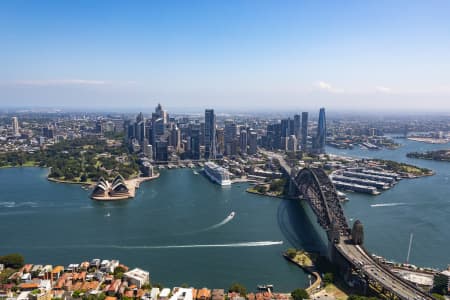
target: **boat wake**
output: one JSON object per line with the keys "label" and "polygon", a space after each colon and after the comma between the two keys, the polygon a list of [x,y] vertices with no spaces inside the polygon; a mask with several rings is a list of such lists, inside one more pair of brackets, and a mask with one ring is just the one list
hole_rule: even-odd
{"label": "boat wake", "polygon": [[0,202],[0,207],[10,208],[23,207],[36,207],[39,205],[35,202],[29,202],[17,203],[14,201],[9,201],[11,202],[5,201],[7,202]]}
{"label": "boat wake", "polygon": [[235,213],[233,211],[231,214],[227,216],[224,220],[219,223],[209,227],[201,231],[207,231],[215,229],[220,227],[223,226],[228,223],[235,217]]}
{"label": "boat wake", "polygon": [[375,204],[369,205],[372,207],[388,207],[399,206],[408,205],[405,203],[384,203],[380,204]]}
{"label": "boat wake", "polygon": [[263,247],[270,246],[279,245],[283,244],[283,241],[257,241],[255,242],[232,243],[226,244],[193,244],[183,245],[149,246],[129,246],[113,245],[97,246],[100,248],[105,248],[126,249],[168,249],[191,248],[225,248],[229,247],[229,248],[252,247]]}
{"label": "boat wake", "polygon": [[203,229],[193,231],[185,233],[182,234],[194,234],[208,231],[216,229],[225,225],[231,221],[235,216],[235,212],[231,212],[224,220],[219,223],[216,224]]}
{"label": "boat wake", "polygon": [[[58,246],[58,248],[67,249],[78,249],[82,248],[93,249],[119,249],[130,250],[137,249],[135,250],[144,249],[171,249],[194,248],[230,248],[253,247],[263,247],[281,245],[283,244],[283,241],[257,241],[253,242],[242,242],[238,243],[218,244],[196,244],[174,245],[138,245],[134,246],[118,245],[102,245],[98,244],[90,245],[74,245]],[[32,246],[29,248],[36,249],[49,249],[51,246]],[[52,246],[51,248],[53,249],[56,247]],[[8,246],[5,247],[8,248]]]}

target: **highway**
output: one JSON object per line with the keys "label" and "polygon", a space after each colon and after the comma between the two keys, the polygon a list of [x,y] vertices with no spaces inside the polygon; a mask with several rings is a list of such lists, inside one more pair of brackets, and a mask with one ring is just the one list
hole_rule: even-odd
{"label": "highway", "polygon": [[[400,299],[407,300],[424,300],[433,299],[431,296],[423,292],[417,288],[411,283],[405,281],[388,270],[388,269],[381,265],[360,246],[354,244],[350,236],[341,234],[339,243],[335,244],[334,245],[336,249],[355,269],[359,270],[368,278],[375,282],[376,282],[386,290],[391,292]],[[291,176],[291,169],[284,159],[282,154],[275,153],[267,151],[260,151],[264,154],[271,158],[278,160],[282,168]],[[334,187],[324,186],[320,185],[322,190],[330,190],[330,188],[334,189]],[[342,208],[339,204],[334,208],[342,211]]]}
{"label": "highway", "polygon": [[380,265],[358,245],[351,244],[351,241],[343,237],[340,243],[335,245],[336,249],[350,262],[356,267],[360,269],[366,276],[380,284],[385,289],[390,291],[401,299],[409,300],[418,299],[433,299],[431,297],[412,286],[390,272]]}

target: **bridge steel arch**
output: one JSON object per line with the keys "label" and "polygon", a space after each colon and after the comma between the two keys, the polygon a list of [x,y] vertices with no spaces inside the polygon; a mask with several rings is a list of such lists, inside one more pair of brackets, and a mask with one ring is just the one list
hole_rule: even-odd
{"label": "bridge steel arch", "polygon": [[293,181],[293,182],[297,188],[298,195],[308,202],[318,219],[318,223],[327,233],[329,241],[334,243],[339,242],[339,236],[350,236],[350,230],[338,197],[335,187],[324,170],[319,168],[304,168],[298,172]]}
{"label": "bridge steel arch", "polygon": [[[295,187],[294,196],[300,196],[307,201],[315,214],[321,227],[326,231],[329,243],[330,259],[343,268],[349,267],[358,269],[363,273],[366,280],[378,283],[395,298],[404,300],[419,299],[424,300],[433,299],[430,295],[426,294],[411,283],[401,278],[394,274],[386,267],[378,264],[362,246],[352,244],[351,230],[348,225],[334,185],[324,170],[320,168],[303,168],[296,174],[293,172],[290,177],[291,182]],[[345,245],[350,246],[364,254],[364,259],[369,263],[364,267],[358,266],[359,262],[355,262],[351,255],[342,247]],[[388,278],[402,285],[403,292],[398,291],[399,286],[384,284],[380,281],[381,272]],[[372,278],[367,268],[376,268],[379,270],[380,274]],[[417,296],[415,298],[405,297],[405,289]]]}

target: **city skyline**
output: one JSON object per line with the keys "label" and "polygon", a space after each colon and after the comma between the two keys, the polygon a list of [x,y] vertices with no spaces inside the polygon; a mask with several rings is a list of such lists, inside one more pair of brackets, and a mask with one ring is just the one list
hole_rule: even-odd
{"label": "city skyline", "polygon": [[326,107],[332,110],[423,111],[450,111],[449,55],[447,3],[412,1],[347,2],[335,4],[322,1],[308,2],[283,2],[267,1],[249,2],[233,1],[225,3],[201,1],[191,2],[139,2],[109,1],[49,2],[4,1],[0,5],[0,25],[2,47],[0,61],[4,67],[0,73],[0,102],[3,107],[53,107],[73,109],[125,109],[132,110],[152,108],[160,101],[170,109],[176,107],[194,109],[213,107],[217,110],[311,110]]}

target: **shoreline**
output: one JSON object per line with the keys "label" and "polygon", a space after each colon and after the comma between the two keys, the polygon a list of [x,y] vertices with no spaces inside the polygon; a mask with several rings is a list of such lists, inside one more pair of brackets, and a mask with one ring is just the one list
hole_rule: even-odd
{"label": "shoreline", "polygon": [[[307,286],[306,291],[310,294],[311,294],[315,291],[321,286],[322,280],[320,275],[315,269],[314,271],[315,266],[309,267],[307,267],[295,261],[295,260],[288,256],[286,252],[283,252],[282,255],[285,259],[289,261],[299,267],[305,272],[315,277],[315,281],[308,287]],[[305,255],[309,256],[309,253],[305,251]]]}
{"label": "shoreline", "polygon": [[127,180],[125,180],[125,183],[129,191],[127,195],[111,196],[110,195],[99,197],[95,196],[97,197],[90,196],[91,199],[97,201],[114,201],[125,200],[134,198],[136,194],[136,190],[139,188],[141,183],[159,178],[160,174],[159,173],[155,175],[150,177],[142,177],[134,178]]}
{"label": "shoreline", "polygon": [[250,187],[246,189],[246,192],[252,194],[260,196],[264,196],[274,198],[283,199],[287,199],[281,194],[282,195],[277,195],[266,193],[261,193],[253,189],[251,188],[253,187]]}

